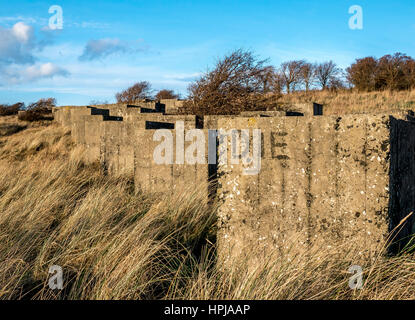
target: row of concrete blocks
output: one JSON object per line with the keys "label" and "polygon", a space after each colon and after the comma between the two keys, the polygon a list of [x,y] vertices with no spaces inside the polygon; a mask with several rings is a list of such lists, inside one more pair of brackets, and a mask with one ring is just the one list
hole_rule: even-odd
{"label": "row of concrete blocks", "polygon": [[[327,250],[336,250],[339,241],[351,241],[359,246],[363,256],[380,245],[388,233],[407,214],[415,209],[415,126],[402,111],[392,114],[307,117],[282,117],[278,116],[252,117],[205,117],[203,133],[205,142],[209,141],[209,129],[261,129],[261,168],[257,175],[243,175],[245,167],[241,164],[208,165],[208,143],[205,143],[205,164],[156,164],[152,153],[160,142],[154,140],[155,129],[146,130],[145,122],[175,123],[177,119],[184,122],[184,134],[196,126],[196,116],[171,116],[151,114],[124,117],[122,121],[105,121],[105,115],[88,115],[88,108],[77,108],[71,112],[71,129],[75,141],[86,146],[89,161],[99,161],[112,174],[133,175],[137,189],[154,192],[176,192],[180,186],[205,185],[209,181],[218,180],[214,187],[204,189],[207,198],[213,195],[220,200],[218,241],[221,260],[226,263],[242,257],[248,257],[254,266],[273,256],[294,256],[299,252],[306,252],[314,246]],[[400,233],[399,240],[412,234],[412,217]],[[178,131],[171,129],[175,151]],[[63,122],[60,110],[55,112],[57,121]],[[230,146],[225,147],[230,160]],[[185,149],[192,143],[184,141]]]}
{"label": "row of concrete blocks", "polygon": [[[235,115],[229,116],[206,116],[199,120],[195,115],[178,115],[177,112],[184,102],[176,99],[163,99],[159,101],[143,101],[134,105],[124,104],[114,104],[86,106],[80,107],[76,106],[56,107],[52,109],[55,120],[64,126],[72,127],[74,122],[78,122],[82,116],[98,115],[102,115],[104,120],[135,122],[139,127],[144,127],[146,122],[157,122],[170,124],[174,121],[182,119],[186,122],[186,127],[194,127],[215,128],[218,119],[237,117]],[[305,116],[322,115],[322,105],[315,104],[298,104],[291,106],[286,111],[247,111],[240,113],[239,117],[271,117],[294,116]]]}
{"label": "row of concrete blocks", "polygon": [[126,120],[136,115],[152,113],[157,114],[177,114],[178,109],[183,105],[183,101],[175,99],[163,99],[159,101],[146,101],[146,100],[132,104],[121,103],[100,105],[82,106],[84,107],[76,106],[69,106],[52,108],[55,120],[56,120],[63,125],[67,126],[71,126],[74,117],[82,115],[101,114],[107,117],[112,117],[112,121],[116,119],[113,117],[119,117]]}

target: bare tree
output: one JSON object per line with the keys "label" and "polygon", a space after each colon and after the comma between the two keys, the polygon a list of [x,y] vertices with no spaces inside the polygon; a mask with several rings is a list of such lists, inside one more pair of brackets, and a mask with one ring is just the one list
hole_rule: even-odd
{"label": "bare tree", "polygon": [[263,84],[263,92],[266,93],[270,92],[271,91],[275,91],[273,90],[275,74],[276,72],[274,67],[272,66],[268,66],[266,67],[265,67],[262,74]]}
{"label": "bare tree", "polygon": [[121,92],[116,94],[116,99],[118,103],[133,103],[139,100],[152,98],[151,97],[152,89],[151,90],[151,85],[150,83],[146,81],[142,81],[137,83],[125,90]]}
{"label": "bare tree", "polygon": [[275,93],[280,94],[282,91],[285,84],[284,79],[281,73],[275,69],[276,68],[272,66],[268,66],[264,68],[264,71],[262,75],[263,81],[263,92],[266,93]]}
{"label": "bare tree", "polygon": [[330,80],[328,85],[327,88],[332,91],[336,91],[340,90],[347,89],[347,83],[344,81],[342,77],[332,77]]}
{"label": "bare tree", "polygon": [[188,100],[184,105],[184,111],[196,114],[235,114],[245,110],[256,110],[261,107],[261,99],[257,98],[262,95],[268,82],[264,79],[264,74],[267,74],[266,60],[260,60],[259,62],[252,52],[239,49],[221,59],[218,60],[214,69],[207,72],[189,86],[189,93]]}
{"label": "bare tree", "polygon": [[295,90],[295,86],[300,82],[301,76],[301,72],[303,65],[304,67],[305,61],[303,60],[292,60],[294,61],[290,61],[282,63],[280,69],[280,73],[284,82],[286,88],[286,92],[289,93],[294,90]]}
{"label": "bare tree", "polygon": [[162,89],[155,95],[155,99],[157,100],[166,99],[178,99],[179,97],[178,93],[177,95],[173,90]]}
{"label": "bare tree", "polygon": [[284,76],[279,72],[275,72],[273,76],[273,82],[272,84],[273,92],[277,94],[281,94],[284,88],[285,84]]}
{"label": "bare tree", "polygon": [[314,81],[314,76],[315,74],[314,69],[314,65],[310,63],[306,62],[301,67],[299,78],[300,76],[300,80],[304,85],[306,92],[308,92],[310,88]]}
{"label": "bare tree", "polygon": [[327,62],[319,63],[315,64],[314,68],[315,70],[315,76],[316,80],[320,85],[323,90],[325,90],[328,86],[330,82],[337,78],[341,72],[341,69],[337,67],[337,66],[333,61],[329,61]]}

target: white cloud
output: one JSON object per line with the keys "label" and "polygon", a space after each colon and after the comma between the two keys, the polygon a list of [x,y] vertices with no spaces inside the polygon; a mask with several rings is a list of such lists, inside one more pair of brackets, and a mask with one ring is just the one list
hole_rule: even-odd
{"label": "white cloud", "polygon": [[15,63],[19,64],[32,63],[34,62],[34,58],[32,53],[36,46],[36,42],[34,37],[33,28],[30,26],[22,22],[20,22],[15,24],[12,28],[8,29],[0,27],[0,64],[4,64]]}
{"label": "white cloud", "polygon": [[30,81],[35,80],[41,78],[51,78],[55,76],[68,76],[69,72],[64,69],[59,67],[52,63],[48,62],[37,66],[36,65],[32,66],[26,68],[23,73],[23,77]]}
{"label": "white cloud", "polygon": [[53,43],[52,35],[42,31],[41,39],[37,39],[33,27],[22,22],[18,22],[9,28],[0,27],[0,68],[2,65],[17,64],[33,64],[36,59],[34,55],[38,53],[47,46]]}
{"label": "white cloud", "polygon": [[17,22],[12,28],[12,32],[16,38],[18,40],[23,43],[27,43],[33,36],[33,28],[30,26],[22,22]]}
{"label": "white cloud", "polygon": [[[70,77],[39,78],[34,86],[31,82],[16,84],[12,90],[26,92],[53,92],[57,94],[61,94],[70,95],[74,97],[81,95],[85,97],[82,103],[86,104],[93,99],[100,100],[115,101],[115,93],[124,89],[139,81],[146,80],[150,82],[155,90],[164,89],[173,89],[181,94],[185,95],[188,83],[182,79],[189,78],[197,74],[192,72],[186,73],[176,73],[172,70],[167,69],[152,65],[126,65],[118,63],[112,64],[104,68],[96,66],[92,64],[85,64],[74,61],[72,63],[66,64],[64,68],[70,72]],[[65,101],[58,101],[61,103],[72,104],[69,98]],[[0,88],[0,92],[9,89],[6,87]]]}
{"label": "white cloud", "polygon": [[49,62],[47,63],[32,65],[27,67],[23,67],[15,65],[6,67],[3,70],[2,74],[3,82],[10,84],[17,84],[36,81],[42,79],[52,78],[56,76],[61,76],[65,77],[69,75],[68,71],[55,65],[55,64]]}
{"label": "white cloud", "polygon": [[99,40],[90,40],[87,44],[82,55],[79,58],[79,60],[84,61],[89,61],[105,57],[116,52],[126,52],[128,47],[126,43],[122,42],[118,39],[101,39]]}
{"label": "white cloud", "polygon": [[10,85],[36,81],[40,79],[52,78],[56,76],[66,76],[70,73],[62,68],[50,62],[45,61],[41,63],[35,63],[39,59],[34,55],[51,43],[49,39],[37,41],[35,36],[33,27],[23,22],[18,22],[9,28],[4,28],[0,27],[0,85]]}
{"label": "white cloud", "polygon": [[[41,50],[36,52],[35,57],[38,62],[34,68],[8,68],[8,86],[0,87],[0,93],[11,89],[15,92],[51,92],[57,95],[64,95],[66,100],[58,102],[61,103],[72,104],[70,96],[74,98],[77,103],[89,103],[92,99],[114,101],[114,94],[128,87],[136,82],[145,80],[150,82],[155,90],[164,89],[172,89],[184,95],[189,82],[200,76],[198,64],[201,56],[206,51],[207,45],[199,45],[187,48],[161,50],[156,54],[150,54],[151,50],[146,51],[146,54],[134,55],[130,53],[146,50],[144,41],[139,39],[126,41],[116,38],[104,38],[89,46],[89,51],[95,58],[86,62],[79,62],[79,57],[86,53],[87,46],[76,42],[61,42],[46,46]],[[51,61],[57,67],[64,67],[64,69],[42,68],[40,62],[45,63]],[[116,59],[103,59],[116,56]],[[125,56],[118,56],[121,52]],[[32,81],[36,81],[35,86]]]}
{"label": "white cloud", "polygon": [[135,43],[129,43],[121,40],[117,38],[103,38],[105,39],[94,40],[90,40],[86,45],[84,49],[83,53],[79,58],[80,61],[90,61],[99,59],[104,58],[112,54],[117,53],[130,53],[144,51],[148,49],[146,46],[140,45],[140,40]]}

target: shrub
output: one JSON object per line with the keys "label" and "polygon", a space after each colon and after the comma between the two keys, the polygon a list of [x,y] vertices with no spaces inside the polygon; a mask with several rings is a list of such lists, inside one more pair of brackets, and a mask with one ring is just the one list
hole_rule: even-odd
{"label": "shrub", "polygon": [[155,97],[157,99],[155,100],[168,99],[178,99],[179,97],[179,95],[174,93],[174,91],[172,90],[163,89],[158,92]]}
{"label": "shrub", "polygon": [[11,105],[0,105],[0,116],[5,116],[14,115],[18,114],[18,111],[22,109],[24,107],[24,103],[18,102],[20,103],[18,103]]}
{"label": "shrub", "polygon": [[376,85],[377,61],[374,57],[366,57],[361,59],[357,59],[351,66],[346,69],[348,81],[354,85],[357,90],[362,91],[372,91],[376,89]]}
{"label": "shrub", "polygon": [[46,120],[45,114],[40,111],[32,110],[26,110],[28,111],[23,111],[19,112],[18,117],[19,120],[24,121],[32,122],[35,121]]}
{"label": "shrub", "polygon": [[52,111],[52,107],[55,107],[56,105],[56,99],[54,98],[41,98],[43,99],[39,99],[37,102],[31,103],[32,104],[28,105],[27,110],[34,111],[38,113],[42,113],[44,114],[51,113]]}
{"label": "shrub", "polygon": [[139,100],[148,99],[152,98],[151,97],[151,91],[152,93],[151,85],[150,83],[146,81],[142,81],[137,83],[125,90],[121,92],[116,94],[116,99],[118,103],[133,103]]}
{"label": "shrub", "polygon": [[207,72],[189,86],[189,100],[184,103],[183,111],[198,114],[237,114],[242,111],[258,110],[264,107],[262,98],[264,91],[264,86],[267,83],[264,78],[267,74],[266,60],[258,61],[252,52],[239,49],[217,61],[215,68]]}
{"label": "shrub", "polygon": [[22,121],[28,121],[30,122],[44,120],[49,120],[53,119],[49,116],[52,112],[52,107],[56,106],[56,98],[43,98],[35,102],[28,105],[25,111],[18,112],[18,119]]}

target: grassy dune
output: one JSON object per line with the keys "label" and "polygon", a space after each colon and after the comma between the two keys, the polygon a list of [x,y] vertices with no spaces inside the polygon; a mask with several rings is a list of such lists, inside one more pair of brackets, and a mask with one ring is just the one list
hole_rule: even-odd
{"label": "grassy dune", "polygon": [[350,113],[374,113],[383,111],[398,110],[405,110],[410,109],[415,110],[415,90],[409,91],[393,91],[374,92],[362,93],[347,91],[332,92],[328,91],[295,92],[288,95],[284,95],[277,100],[281,103],[298,103],[317,102],[323,104],[325,108],[324,111],[325,114],[338,115]]}
{"label": "grassy dune", "polygon": [[[17,125],[23,128],[0,135],[0,299],[307,299],[415,299],[415,261],[409,253],[387,259],[382,245],[364,259],[351,243],[339,243],[336,252],[314,248],[307,252],[297,252],[291,260],[280,259],[265,261],[255,270],[247,268],[247,261],[238,261],[229,269],[223,269],[217,261],[215,237],[216,229],[215,205],[208,206],[195,186],[184,187],[172,195],[143,194],[135,191],[130,177],[113,177],[104,175],[99,164],[84,164],[83,149],[72,144],[69,131],[49,122],[30,124],[19,123],[14,117],[0,118],[0,125],[7,126]],[[49,269],[53,265],[62,266],[64,273],[64,289],[60,291],[48,289]],[[351,290],[348,285],[351,274],[347,271],[352,264],[361,264],[364,274],[364,287],[360,290]],[[305,262],[304,255],[311,258]]]}

